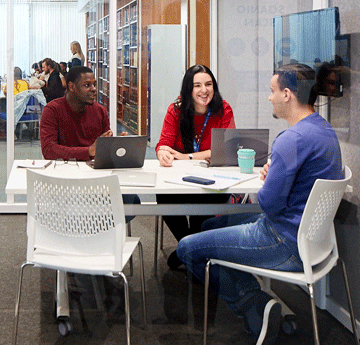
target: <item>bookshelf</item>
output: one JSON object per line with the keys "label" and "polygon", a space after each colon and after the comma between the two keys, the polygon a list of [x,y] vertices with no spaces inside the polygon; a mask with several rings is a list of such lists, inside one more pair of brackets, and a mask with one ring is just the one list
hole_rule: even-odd
{"label": "bookshelf", "polygon": [[[116,17],[117,56],[116,60],[117,70],[117,119],[131,134],[140,134],[140,127],[138,111],[138,101],[139,97],[138,78],[138,0],[122,1],[120,6],[118,6]],[[93,70],[97,80],[98,102],[104,106],[109,112],[109,90],[110,86],[109,69],[110,60],[109,39],[109,20],[108,5],[103,3],[97,3],[92,10],[87,12],[87,66]]]}
{"label": "bookshelf", "polygon": [[109,14],[100,19],[98,23],[99,29],[99,36],[98,59],[98,100],[109,112]]}
{"label": "bookshelf", "polygon": [[117,10],[117,82],[118,98],[117,117],[119,121],[133,133],[139,134],[138,97],[138,15],[138,5],[137,1],[132,1]]}
{"label": "bookshelf", "polygon": [[96,16],[97,16],[96,12],[92,11],[90,11],[89,13],[88,11],[87,22],[87,66],[92,69],[95,74],[96,68],[97,58],[97,23]]}

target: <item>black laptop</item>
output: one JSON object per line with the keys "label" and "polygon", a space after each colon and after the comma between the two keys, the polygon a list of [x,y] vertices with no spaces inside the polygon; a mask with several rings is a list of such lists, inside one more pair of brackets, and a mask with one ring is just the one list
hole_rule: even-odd
{"label": "black laptop", "polygon": [[128,136],[106,137],[99,137],[96,142],[96,151],[94,160],[89,162],[88,164],[95,169],[110,169],[133,168],[141,168],[144,163],[148,139],[147,136],[138,136],[126,135]]}
{"label": "black laptop", "polygon": [[210,166],[238,166],[237,151],[240,148],[252,149],[256,151],[255,162],[255,166],[262,166],[267,163],[269,152],[269,129],[221,129],[213,128],[211,136],[211,161]]}

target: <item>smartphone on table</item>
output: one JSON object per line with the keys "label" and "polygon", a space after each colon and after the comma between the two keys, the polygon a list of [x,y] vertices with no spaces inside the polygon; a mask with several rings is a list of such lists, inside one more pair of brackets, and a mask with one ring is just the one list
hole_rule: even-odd
{"label": "smartphone on table", "polygon": [[200,184],[205,185],[210,185],[215,183],[215,180],[208,179],[200,177],[194,176],[186,176],[182,178],[183,181]]}

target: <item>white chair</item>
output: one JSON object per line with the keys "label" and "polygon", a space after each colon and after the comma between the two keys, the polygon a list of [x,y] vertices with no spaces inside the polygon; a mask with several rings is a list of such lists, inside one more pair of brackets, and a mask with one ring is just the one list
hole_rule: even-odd
{"label": "white chair", "polygon": [[[144,324],[147,325],[145,293],[145,283],[142,248],[139,238],[131,237],[126,237],[126,231],[123,202],[117,175],[91,178],[66,178],[47,176],[28,169],[27,174],[28,208],[27,231],[27,258],[21,267],[15,309],[13,344],[16,344],[22,280],[24,267],[30,265],[57,270],[61,273],[70,272],[94,275],[104,275],[123,278],[124,284],[127,344],[130,344],[130,315],[128,282],[122,270],[138,245],[140,256],[140,268]],[[65,281],[60,281],[61,286]]]}
{"label": "white chair", "polygon": [[[352,175],[350,170],[346,165],[345,170],[345,178],[342,180],[326,180],[320,179],[316,180],[307,201],[299,228],[297,239],[299,252],[304,268],[304,273],[285,272],[248,266],[214,259],[209,260],[205,269],[205,296],[204,319],[204,344],[206,344],[207,338],[208,291],[209,283],[209,271],[211,265],[220,265],[254,274],[259,276],[283,281],[300,285],[306,285],[309,289],[312,313],[314,332],[314,340],[316,345],[320,344],[318,332],[318,328],[313,284],[330,272],[330,271],[336,264],[339,258],[333,221],[340,202]],[[340,260],[342,264],[345,285],[349,306],[350,315],[356,344],[359,345],[359,341],[357,336],[355,319],[351,299],[345,264]]]}

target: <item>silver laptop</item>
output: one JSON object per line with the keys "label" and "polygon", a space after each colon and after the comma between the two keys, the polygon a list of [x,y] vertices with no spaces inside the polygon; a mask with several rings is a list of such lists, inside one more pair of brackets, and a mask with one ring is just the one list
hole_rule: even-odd
{"label": "silver laptop", "polygon": [[137,171],[131,170],[115,170],[111,173],[117,175],[119,179],[119,184],[122,186],[129,186],[150,187],[155,187],[157,174],[154,172]]}
{"label": "silver laptop", "polygon": [[269,154],[269,129],[221,129],[213,128],[211,136],[211,161],[210,166],[238,166],[237,155],[237,150],[241,147],[255,150],[256,154],[255,159],[255,166],[262,166],[267,163],[267,161]]}
{"label": "silver laptop", "polygon": [[148,139],[147,136],[136,136],[126,135],[128,136],[108,137],[98,137],[96,143],[96,151],[94,160],[87,163],[95,169],[107,169],[130,168],[138,168],[142,167],[144,163]]}

